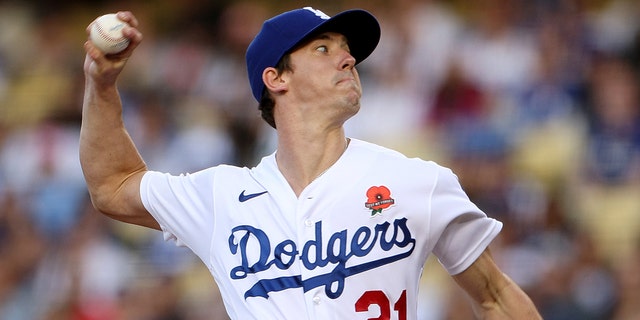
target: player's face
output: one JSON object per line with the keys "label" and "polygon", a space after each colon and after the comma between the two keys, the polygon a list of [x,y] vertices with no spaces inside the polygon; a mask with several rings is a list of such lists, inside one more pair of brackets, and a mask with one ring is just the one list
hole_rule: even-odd
{"label": "player's face", "polygon": [[355,58],[351,56],[347,40],[343,35],[331,32],[321,34],[291,53],[291,62],[293,70],[288,76],[290,81],[288,94],[293,95],[299,105],[312,107],[314,112],[321,112],[330,114],[334,113],[342,115],[342,120],[346,120],[357,112],[360,106],[361,88],[360,78],[355,68]]}

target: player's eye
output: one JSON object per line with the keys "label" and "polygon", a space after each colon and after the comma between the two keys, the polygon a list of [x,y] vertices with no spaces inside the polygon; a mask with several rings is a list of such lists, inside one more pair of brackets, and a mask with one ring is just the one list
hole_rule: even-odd
{"label": "player's eye", "polygon": [[317,51],[325,52],[325,53],[329,51],[327,46],[325,45],[321,45],[317,47],[316,48]]}

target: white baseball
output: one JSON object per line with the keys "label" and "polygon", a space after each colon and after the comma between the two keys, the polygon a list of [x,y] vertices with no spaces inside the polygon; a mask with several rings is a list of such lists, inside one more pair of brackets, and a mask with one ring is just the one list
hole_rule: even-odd
{"label": "white baseball", "polygon": [[123,36],[122,29],[129,25],[117,18],[116,14],[106,14],[97,18],[93,23],[90,32],[90,39],[97,48],[105,54],[112,54],[120,52],[126,48],[129,44],[129,39]]}

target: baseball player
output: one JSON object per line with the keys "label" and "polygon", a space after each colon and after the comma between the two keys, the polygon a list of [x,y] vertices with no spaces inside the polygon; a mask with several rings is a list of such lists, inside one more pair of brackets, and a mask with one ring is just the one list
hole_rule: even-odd
{"label": "baseball player", "polygon": [[283,13],[267,20],[247,50],[246,59],[250,85],[263,117],[277,132],[277,150],[263,158],[255,168],[245,168],[222,165],[178,176],[148,170],[124,127],[116,79],[142,38],[136,18],[129,11],[117,14],[132,26],[123,31],[132,43],[123,53],[105,56],[87,40],[84,68],[86,79],[80,147],[80,156],[89,191],[96,209],[118,220],[161,230],[165,237],[190,248],[208,268],[219,286],[228,315],[235,319],[416,319],[419,281],[426,260],[432,252],[456,281],[472,298],[474,309],[482,319],[540,319],[536,309],[526,294],[495,266],[487,247],[502,228],[502,223],[488,217],[468,199],[451,170],[428,161],[408,158],[397,152],[366,142],[346,137],[342,125],[360,109],[361,85],[355,66],[369,56],[379,42],[380,30],[376,17],[363,10],[349,10],[330,17],[318,10],[308,7]]}

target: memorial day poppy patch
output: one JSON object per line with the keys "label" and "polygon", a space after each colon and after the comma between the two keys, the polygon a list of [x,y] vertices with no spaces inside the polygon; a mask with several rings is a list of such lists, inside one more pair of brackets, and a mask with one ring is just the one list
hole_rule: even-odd
{"label": "memorial day poppy patch", "polygon": [[391,191],[385,186],[372,186],[366,191],[367,201],[365,204],[366,208],[371,210],[371,216],[382,213],[382,210],[386,209],[395,203],[395,200],[391,196]]}

